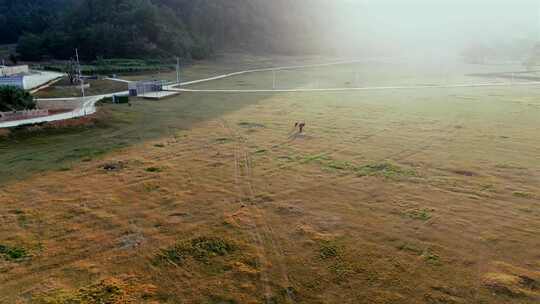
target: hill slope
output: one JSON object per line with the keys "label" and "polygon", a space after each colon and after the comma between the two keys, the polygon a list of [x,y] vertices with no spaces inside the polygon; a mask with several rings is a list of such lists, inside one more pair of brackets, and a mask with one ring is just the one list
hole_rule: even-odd
{"label": "hill slope", "polygon": [[319,49],[313,41],[321,41],[324,15],[328,13],[328,4],[320,0],[301,0],[292,2],[283,0],[139,0],[0,0],[0,44],[19,42],[18,51],[22,59],[37,60],[47,57],[62,59],[70,57],[76,47],[80,48],[82,57],[87,59],[118,57],[164,56],[179,55],[184,57],[203,58],[220,49],[236,49],[293,53]]}

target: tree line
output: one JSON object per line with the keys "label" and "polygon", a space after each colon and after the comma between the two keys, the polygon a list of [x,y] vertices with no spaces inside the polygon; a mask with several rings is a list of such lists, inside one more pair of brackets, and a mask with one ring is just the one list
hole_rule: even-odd
{"label": "tree line", "polygon": [[290,53],[304,53],[321,49],[320,36],[328,20],[321,18],[329,2],[322,0],[183,0],[0,0],[0,44],[17,43],[17,52],[21,59],[35,61],[45,59],[67,59],[73,56],[73,49],[78,48],[83,59],[92,60],[99,58],[128,58],[158,56],[165,57],[176,56],[198,59],[206,58],[215,51],[224,49]]}

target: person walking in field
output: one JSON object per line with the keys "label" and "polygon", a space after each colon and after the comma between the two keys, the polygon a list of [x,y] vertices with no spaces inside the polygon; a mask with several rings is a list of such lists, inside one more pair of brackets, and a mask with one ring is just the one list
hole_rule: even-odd
{"label": "person walking in field", "polygon": [[304,132],[303,131],[306,125],[305,122],[300,123],[298,126],[299,128],[299,132],[300,134]]}
{"label": "person walking in field", "polygon": [[290,132],[289,135],[289,139],[293,139],[297,137],[300,134],[302,134],[306,125],[306,123],[304,122],[296,122],[294,125],[294,129],[291,134]]}

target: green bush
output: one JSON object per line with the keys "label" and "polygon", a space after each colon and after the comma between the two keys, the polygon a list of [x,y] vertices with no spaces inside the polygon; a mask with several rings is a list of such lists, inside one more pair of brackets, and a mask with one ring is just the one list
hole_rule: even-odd
{"label": "green bush", "polygon": [[173,246],[169,248],[161,250],[157,257],[159,261],[168,261],[177,264],[182,263],[186,258],[190,257],[200,262],[206,262],[211,258],[219,256],[225,256],[231,253],[237,249],[236,245],[224,239],[213,237],[199,237],[188,240],[183,240],[177,243]]}
{"label": "green bush", "polygon": [[36,104],[31,94],[20,88],[12,86],[0,86],[0,112],[14,111],[36,109]]}
{"label": "green bush", "polygon": [[0,244],[0,257],[2,257],[7,260],[15,261],[20,260],[28,256],[26,249],[18,247],[12,247]]}

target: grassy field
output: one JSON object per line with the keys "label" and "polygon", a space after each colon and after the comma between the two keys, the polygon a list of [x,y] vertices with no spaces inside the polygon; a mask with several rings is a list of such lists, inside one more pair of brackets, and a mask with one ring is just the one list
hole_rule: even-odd
{"label": "grassy field", "polygon": [[[168,62],[157,60],[124,59],[120,58],[115,59],[103,59],[81,65],[81,72],[86,75],[108,75],[122,73],[151,73],[159,71],[167,71],[174,70],[175,66],[172,62]],[[64,72],[66,67],[65,63],[50,63],[42,65],[41,69],[50,70],[60,72]]]}
{"label": "grassy field", "polygon": [[[503,87],[338,93],[210,94],[187,93],[159,102],[135,101],[133,107],[105,105],[94,125],[69,129],[16,132],[0,142],[0,216],[0,303],[264,303],[537,303],[540,299],[540,237],[540,165],[539,150],[540,89],[532,87]],[[268,74],[256,74],[197,87],[243,88],[268,84]],[[362,66],[317,69],[329,78],[318,85],[339,86]],[[425,75],[402,77],[394,69],[380,70],[377,76],[363,78],[373,84],[390,83],[392,74],[408,83],[423,82]],[[315,86],[313,79],[297,77],[310,71],[290,71],[293,87]],[[305,135],[292,130],[296,120],[308,123]],[[430,81],[445,82],[445,76],[440,76]]]}
{"label": "grassy field", "polygon": [[[50,98],[73,97],[81,97],[81,92],[80,87],[70,85],[68,78],[64,78],[49,87],[39,91],[34,95],[38,98]],[[125,83],[103,79],[97,80],[88,80],[84,82],[91,85],[85,90],[86,95],[98,95],[119,92],[127,91],[129,86]]]}
{"label": "grassy field", "polygon": [[[317,56],[305,57],[301,58],[288,56],[281,56],[265,57],[234,53],[229,53],[218,56],[211,60],[201,61],[193,63],[181,63],[181,82],[196,80],[239,71],[240,70],[302,65],[316,64],[330,62],[335,62],[336,58],[332,58]],[[129,80],[139,80],[154,79],[176,81],[176,71],[171,71],[167,72],[141,73],[134,73],[120,74],[119,77]],[[262,78],[262,75],[257,76]]]}

